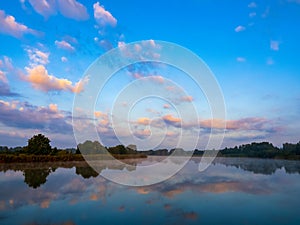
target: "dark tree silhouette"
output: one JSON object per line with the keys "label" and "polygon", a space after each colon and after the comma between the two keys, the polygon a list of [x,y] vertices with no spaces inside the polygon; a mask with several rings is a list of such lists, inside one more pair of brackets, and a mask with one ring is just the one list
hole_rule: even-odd
{"label": "dark tree silhouette", "polygon": [[39,135],[34,135],[33,137],[28,140],[27,152],[30,154],[41,155],[47,155],[51,153],[51,149],[50,142],[49,138],[41,134],[37,134]]}
{"label": "dark tree silhouette", "polygon": [[25,177],[24,182],[29,185],[28,186],[33,188],[35,189],[39,187],[43,184],[46,183],[47,179],[46,180],[47,176],[51,173],[51,170],[49,169],[25,169],[23,173],[24,177]]}

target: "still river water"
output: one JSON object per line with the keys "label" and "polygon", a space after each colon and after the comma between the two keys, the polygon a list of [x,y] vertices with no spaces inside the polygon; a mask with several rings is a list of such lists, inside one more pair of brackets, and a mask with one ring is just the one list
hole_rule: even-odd
{"label": "still river water", "polygon": [[[83,162],[46,164],[0,164],[0,225],[32,225],[37,224],[42,225],[107,224],[111,225],[120,224],[212,224],[273,224],[300,224],[300,162],[296,161],[230,158],[217,158],[211,166],[204,172],[198,172],[199,158],[194,158],[176,175],[164,182],[150,186],[140,187],[131,187],[121,185],[108,181]],[[104,168],[105,173],[123,168]],[[154,160],[150,156],[147,160]],[[140,163],[137,159],[136,164]]]}

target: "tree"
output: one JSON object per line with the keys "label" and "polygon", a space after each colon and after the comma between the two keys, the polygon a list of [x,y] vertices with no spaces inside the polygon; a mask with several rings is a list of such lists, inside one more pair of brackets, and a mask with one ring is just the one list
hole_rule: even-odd
{"label": "tree", "polygon": [[41,155],[47,155],[51,153],[51,149],[50,142],[49,138],[41,134],[37,134],[39,135],[34,135],[33,137],[28,140],[27,152],[30,154]]}

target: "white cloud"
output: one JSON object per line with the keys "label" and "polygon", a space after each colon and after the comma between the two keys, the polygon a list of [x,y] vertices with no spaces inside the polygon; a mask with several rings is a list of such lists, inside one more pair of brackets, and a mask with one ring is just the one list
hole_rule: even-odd
{"label": "white cloud", "polygon": [[28,55],[30,60],[30,64],[32,67],[38,65],[45,65],[49,63],[49,58],[48,60],[50,53],[48,52],[44,52],[39,50],[35,48],[34,48],[29,47],[24,50],[26,51]]}
{"label": "white cloud", "polygon": [[247,29],[243,26],[240,25],[235,28],[235,32],[241,32]]}
{"label": "white cloud", "polygon": [[251,12],[250,14],[249,12],[249,17],[252,18],[256,16],[257,15],[256,12]]}
{"label": "white cloud", "polygon": [[56,46],[61,49],[67,50],[72,52],[76,50],[75,49],[71,44],[64,40],[60,41],[57,41],[56,39],[55,44]]}
{"label": "white cloud", "polygon": [[100,26],[104,26],[109,25],[115,27],[117,23],[117,21],[112,15],[109,11],[105,10],[105,8],[98,3],[100,2],[98,2],[93,5],[94,11],[94,17],[97,22]]}
{"label": "white cloud", "polygon": [[61,61],[63,62],[67,62],[69,60],[67,58],[63,56],[62,58],[61,56]]}
{"label": "white cloud", "polygon": [[17,22],[16,21],[14,17],[10,15],[6,15],[5,11],[1,10],[0,11],[0,32],[3,33],[10,35],[17,38],[21,38],[24,34],[30,34],[37,35],[38,33],[38,32],[34,30],[27,27],[27,26]]}
{"label": "white cloud", "polygon": [[274,51],[279,51],[279,43],[280,45],[279,41],[272,41],[271,39],[270,44],[270,49]]}

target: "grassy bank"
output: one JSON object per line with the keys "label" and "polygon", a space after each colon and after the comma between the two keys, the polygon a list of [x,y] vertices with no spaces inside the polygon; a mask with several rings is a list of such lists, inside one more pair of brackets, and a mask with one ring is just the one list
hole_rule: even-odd
{"label": "grassy bank", "polygon": [[[54,155],[38,155],[18,154],[0,154],[0,163],[15,163],[46,162],[58,162],[79,161],[85,161],[84,157],[80,154],[74,154]],[[121,159],[119,160],[125,159],[146,158],[148,157],[144,154],[113,154],[112,156],[117,159]],[[107,155],[103,154],[98,158],[105,159],[103,160],[111,158]]]}

